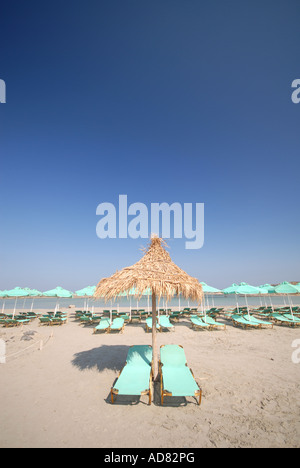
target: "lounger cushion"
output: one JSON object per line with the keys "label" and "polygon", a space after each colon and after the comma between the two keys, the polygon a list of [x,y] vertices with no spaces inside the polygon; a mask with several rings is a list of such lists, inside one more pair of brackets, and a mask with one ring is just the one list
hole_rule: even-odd
{"label": "lounger cushion", "polygon": [[[152,318],[150,317],[151,318],[147,318],[146,321],[147,326],[152,329]],[[156,329],[160,329],[160,326],[157,322],[156,325]]]}
{"label": "lounger cushion", "polygon": [[126,363],[114,387],[114,389],[118,390],[119,394],[128,395],[140,395],[144,391],[149,389],[152,357],[152,347],[148,345],[137,345],[130,348],[127,355]]}
{"label": "lounger cushion", "polygon": [[172,393],[172,396],[193,396],[200,390],[190,370],[187,366],[185,353],[183,348],[177,345],[165,345],[160,349],[162,367],[163,385],[164,390]]}
{"label": "lounger cushion", "polygon": [[191,317],[190,319],[193,324],[199,326],[203,327],[207,327],[211,326],[209,324],[204,322],[200,319],[195,317]]}
{"label": "lounger cushion", "polygon": [[100,330],[106,329],[109,328],[110,324],[110,320],[107,318],[103,318],[105,319],[101,319],[99,323],[95,328],[95,329]]}
{"label": "lounger cushion", "polygon": [[163,385],[165,390],[172,393],[172,396],[194,396],[195,392],[199,391],[199,388],[195,381],[193,376],[190,370],[187,366],[174,367],[166,366],[162,366],[163,381]]}
{"label": "lounger cushion", "polygon": [[142,365],[138,366],[125,365],[115,385],[114,384],[114,389],[118,390],[119,394],[128,395],[139,395],[145,390],[149,389],[150,374],[151,370],[150,366],[146,366]]}
{"label": "lounger cushion", "polygon": [[151,365],[152,357],[152,347],[148,345],[135,345],[137,346],[133,346],[129,349],[126,361],[127,365],[134,365],[139,366],[143,365],[147,367],[147,368]]}
{"label": "lounger cushion", "polygon": [[112,323],[110,329],[111,327],[111,330],[117,329],[121,329],[123,327],[124,323],[124,319],[120,318],[115,318]]}
{"label": "lounger cushion", "polygon": [[167,328],[174,328],[174,325],[170,322],[168,317],[164,316],[160,316],[159,319],[159,323],[162,327]]}

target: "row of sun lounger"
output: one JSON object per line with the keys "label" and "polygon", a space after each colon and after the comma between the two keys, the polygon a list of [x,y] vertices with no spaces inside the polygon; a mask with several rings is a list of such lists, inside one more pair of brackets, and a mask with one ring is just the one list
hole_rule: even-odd
{"label": "row of sun lounger", "polygon": [[[237,314],[232,314],[230,318],[235,326],[240,326],[243,328],[273,328],[274,323],[283,323],[292,326],[296,326],[300,325],[300,319],[295,317],[275,314],[269,315],[270,320],[263,320],[247,314],[243,315]],[[194,315],[190,317],[190,322],[193,329],[205,329],[209,330],[214,329],[226,329],[226,323],[216,321],[212,316],[202,316]],[[109,318],[102,318],[94,329],[94,333],[100,331],[104,332],[117,331],[123,332],[125,324],[124,318],[115,318],[111,323]],[[171,323],[169,317],[165,316],[160,316],[157,320],[156,325],[156,329],[160,332],[164,329],[175,331],[176,327]],[[146,332],[152,332],[152,317],[146,317]]]}
{"label": "row of sun lounger", "polygon": [[61,325],[67,322],[67,316],[61,312],[49,312],[39,317],[35,312],[26,312],[28,313],[14,314],[16,315],[10,314],[0,314],[0,323],[5,327],[14,327],[23,325],[28,324],[34,319],[38,318],[40,325]]}
{"label": "row of sun lounger", "polygon": [[[255,315],[259,315],[259,319],[252,314],[246,313],[247,308],[240,308],[238,313],[233,313],[236,309],[227,311],[226,317],[231,320],[234,325],[246,328],[260,328],[271,327],[275,324],[285,325],[295,327],[300,325],[300,317],[296,316],[298,307],[295,307],[293,313],[288,309],[283,309],[279,312],[271,312],[269,308],[261,308],[255,311]],[[80,323],[97,324],[94,331],[104,331],[108,332],[113,331],[119,331],[123,332],[125,324],[131,320],[128,314],[122,314],[114,318],[110,324],[110,318],[97,315],[88,312],[83,315],[77,315],[80,319]],[[215,320],[215,315],[214,310],[210,309],[210,314],[205,315],[201,314],[189,314],[188,316],[193,329],[226,329],[226,324]],[[38,316],[34,313],[29,312],[13,316],[1,314],[0,319],[0,323],[5,327],[12,327],[27,324]],[[48,312],[47,314],[38,317],[41,325],[61,325],[67,322],[67,316],[61,312]],[[170,316],[162,315],[158,317],[156,326],[158,331],[165,329],[176,331],[171,321],[177,321],[182,314],[179,312],[173,312]],[[152,317],[146,317],[146,331],[152,331]]]}
{"label": "row of sun lounger", "polygon": [[27,312],[29,313],[21,313],[13,315],[14,314],[3,314],[5,313],[0,314],[0,324],[4,326],[5,327],[13,327],[27,324],[29,323],[36,318],[36,314],[31,312]]}
{"label": "row of sun lounger", "polygon": [[64,315],[55,315],[51,316],[43,316],[39,317],[40,325],[50,325],[48,326],[57,325],[62,325],[66,323],[67,323],[67,317]]}
{"label": "row of sun lounger", "polygon": [[114,319],[113,319],[112,323],[111,323],[109,318],[105,317],[101,319],[99,323],[94,329],[94,333],[97,333],[98,331],[107,332],[107,333],[116,331],[119,332],[123,333],[125,325],[125,320],[122,318],[118,317]]}
{"label": "row of sun lounger", "polygon": [[[181,345],[165,345],[160,347],[160,357],[159,368],[161,384],[160,392],[161,396],[161,403],[163,406],[164,397],[187,397],[191,396],[196,398],[199,405],[201,404],[201,400],[202,392],[196,381],[192,372],[188,367],[184,351]],[[148,401],[151,405],[152,395],[152,347],[148,345],[139,345],[130,347],[125,364],[121,371],[117,380],[111,390],[111,402],[114,403],[116,395],[139,396],[144,395],[148,395]]]}
{"label": "row of sun lounger", "polygon": [[[151,317],[152,315],[152,311],[147,311],[144,309],[132,309],[131,313],[127,312],[118,312],[118,310],[103,310],[100,315],[97,313],[94,314],[90,311],[75,310],[75,319],[80,320],[82,317],[87,319],[87,317],[110,317],[114,318],[119,317],[125,318],[125,320],[140,321],[144,318]],[[168,316],[172,319],[176,320],[177,318],[184,317],[189,317],[189,316],[202,313],[196,308],[184,308],[186,309],[173,311],[170,309],[158,309],[156,314],[160,316],[164,315]],[[210,315],[219,314],[223,309],[221,308],[212,308],[205,312]]]}
{"label": "row of sun lounger", "polygon": [[212,317],[207,315],[202,317],[195,315],[194,315],[190,317],[191,325],[192,323],[192,328],[197,329],[203,329],[207,328],[208,329],[217,328],[221,328],[226,329],[226,324],[219,322],[218,322]]}

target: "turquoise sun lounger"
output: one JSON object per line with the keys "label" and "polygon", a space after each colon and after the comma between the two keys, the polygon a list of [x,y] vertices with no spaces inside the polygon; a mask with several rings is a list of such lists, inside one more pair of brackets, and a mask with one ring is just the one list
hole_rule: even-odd
{"label": "turquoise sun lounger", "polygon": [[170,321],[168,316],[162,315],[159,318],[158,322],[161,327],[170,330],[174,330],[175,332],[175,327]]}
{"label": "turquoise sun lounger", "polygon": [[122,334],[124,329],[125,323],[125,322],[123,318],[118,317],[116,318],[115,318],[110,326],[109,331],[121,331]]}
{"label": "turquoise sun lounger", "polygon": [[196,382],[192,371],[188,368],[185,354],[182,346],[176,345],[163,345],[160,349],[160,365],[161,387],[161,403],[163,406],[164,396],[172,396],[183,397],[192,396],[196,398],[199,406],[201,402],[202,391]]}
{"label": "turquoise sun lounger", "polygon": [[300,325],[300,322],[293,320],[292,320],[286,316],[282,315],[284,314],[275,313],[271,313],[269,317],[275,321],[277,323],[286,324],[292,326],[296,326]]}
{"label": "turquoise sun lounger", "polygon": [[152,347],[148,345],[138,345],[130,347],[127,357],[125,365],[121,371],[115,384],[111,389],[111,402],[114,403],[114,395],[135,395],[133,396],[149,395],[149,406],[151,403],[151,393],[152,367],[151,369],[152,361]]}
{"label": "turquoise sun lounger", "polygon": [[106,317],[101,319],[99,323],[94,329],[94,334],[98,332],[99,331],[108,332],[110,327],[110,319]]}
{"label": "turquoise sun lounger", "polygon": [[231,318],[234,324],[235,325],[239,325],[243,327],[244,328],[261,328],[261,324],[255,322],[247,319],[247,321],[243,316],[237,315],[232,315]]}
{"label": "turquoise sun lounger", "polygon": [[256,324],[263,326],[267,326],[265,327],[271,326],[269,327],[273,328],[274,324],[271,322],[264,320],[257,319],[256,317],[250,316],[250,320],[248,315],[244,315],[243,318],[251,323]]}
{"label": "turquoise sun lounger", "polygon": [[213,318],[209,316],[205,316],[207,317],[203,317],[202,320],[203,322],[209,325],[213,328],[222,328],[226,329],[226,325],[222,323],[218,322]]}
{"label": "turquoise sun lounger", "polygon": [[[147,332],[152,331],[152,317],[148,317],[147,319],[146,317],[146,330]],[[156,321],[156,329],[161,332],[161,327]]]}
{"label": "turquoise sun lounger", "polygon": [[56,317],[52,317],[51,320],[51,325],[63,325],[63,324],[67,323],[67,318],[62,316],[58,316]]}
{"label": "turquoise sun lounger", "polygon": [[285,313],[284,316],[289,319],[297,323],[300,323],[300,319],[297,317],[289,313]]}
{"label": "turquoise sun lounger", "polygon": [[211,327],[211,325],[202,321],[198,316],[194,315],[189,317],[191,322],[192,328],[197,329],[210,329]]}
{"label": "turquoise sun lounger", "polygon": [[18,319],[8,318],[10,319],[5,319],[3,325],[5,327],[13,327],[22,325],[27,324],[31,321],[28,319]]}
{"label": "turquoise sun lounger", "polygon": [[41,325],[45,325],[50,326],[51,324],[51,319],[48,315],[48,317],[42,316],[43,317],[39,317],[40,326]]}

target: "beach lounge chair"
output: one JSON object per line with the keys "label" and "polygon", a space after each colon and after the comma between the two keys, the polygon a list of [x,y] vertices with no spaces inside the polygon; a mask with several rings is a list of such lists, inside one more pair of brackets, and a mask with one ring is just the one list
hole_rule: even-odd
{"label": "beach lounge chair", "polygon": [[[147,332],[152,331],[152,317],[148,317],[146,320],[146,330]],[[161,331],[161,327],[156,321],[156,329],[159,331]]]}
{"label": "beach lounge chair", "polygon": [[47,317],[43,316],[41,317],[39,317],[40,326],[41,325],[47,325],[47,326],[51,325],[51,319],[48,315]]}
{"label": "beach lounge chair", "polygon": [[30,322],[29,319],[25,320],[26,319],[18,319],[8,318],[10,319],[6,319],[3,324],[4,327],[14,327],[29,323]]}
{"label": "beach lounge chair", "polygon": [[24,318],[30,319],[28,320],[32,321],[38,316],[34,313],[32,313],[28,312],[27,314],[26,312],[26,317]]}
{"label": "beach lounge chair", "polygon": [[177,322],[179,321],[180,313],[179,311],[173,311],[174,312],[171,312],[169,317],[170,319],[171,320],[175,320],[173,321]]}
{"label": "beach lounge chair", "polygon": [[141,316],[138,314],[132,314],[131,317],[131,321],[132,323],[136,321],[139,322],[141,322]]}
{"label": "beach lounge chair", "polygon": [[139,322],[141,321],[141,316],[137,309],[132,309],[131,312],[131,321],[132,323],[136,321]]}
{"label": "beach lounge chair", "polygon": [[293,326],[298,326],[300,323],[299,323],[294,320],[292,320],[282,314],[277,313],[273,313],[269,315],[270,319],[274,320],[277,324]]}
{"label": "beach lounge chair", "polygon": [[85,323],[87,324],[92,323],[92,316],[90,315],[82,315],[80,318],[80,322],[81,324]]}
{"label": "beach lounge chair", "polygon": [[121,331],[122,334],[124,329],[125,323],[125,322],[123,318],[118,317],[116,318],[115,318],[110,326],[109,331],[109,332],[114,331]]}
{"label": "beach lounge chair", "polygon": [[123,318],[126,323],[128,323],[130,320],[130,316],[126,313],[122,314],[120,314],[120,318]]}
{"label": "beach lounge chair", "polygon": [[211,327],[211,325],[202,321],[198,316],[194,315],[192,316],[190,316],[191,325],[193,329],[210,329]]}
{"label": "beach lounge chair", "polygon": [[160,316],[158,322],[159,324],[162,328],[175,331],[175,327],[170,321],[168,316],[162,315],[164,316]]}
{"label": "beach lounge chair", "polygon": [[201,403],[202,392],[195,380],[192,370],[188,368],[185,354],[182,346],[176,345],[164,345],[160,347],[160,361],[161,391],[161,403],[163,406],[164,396],[170,396],[183,397],[192,396],[196,398],[199,406]]}
{"label": "beach lounge chair", "polygon": [[8,318],[3,321],[3,326],[6,327],[12,327],[19,326],[20,324],[20,323],[16,321],[17,320],[10,318]]}
{"label": "beach lounge chair", "polygon": [[51,325],[62,325],[66,323],[67,322],[67,318],[62,316],[55,316],[51,318]]}
{"label": "beach lounge chair", "polygon": [[242,328],[261,328],[261,324],[255,322],[245,318],[243,316],[234,314],[231,317],[232,320],[234,325],[238,326],[242,326]]}
{"label": "beach lounge chair", "polygon": [[99,322],[103,317],[100,315],[95,315],[97,314],[93,315],[92,314],[91,321],[93,324],[96,323],[98,324]]}
{"label": "beach lounge chair", "polygon": [[118,377],[117,381],[111,389],[111,402],[114,403],[114,395],[135,395],[133,396],[149,395],[149,406],[151,403],[151,389],[152,371],[151,367],[152,361],[152,347],[148,345],[137,345],[131,347],[128,352],[126,362]]}
{"label": "beach lounge chair", "polygon": [[101,319],[99,323],[94,329],[94,334],[98,332],[99,331],[108,332],[110,327],[110,319],[106,317]]}
{"label": "beach lounge chair", "polygon": [[265,320],[261,320],[256,318],[257,317],[250,316],[250,320],[248,315],[244,315],[243,318],[251,323],[258,324],[258,325],[260,324],[263,328],[263,326],[267,327],[271,326],[269,327],[273,328],[273,323]]}
{"label": "beach lounge chair", "polygon": [[215,319],[209,316],[205,316],[207,317],[203,317],[202,320],[203,322],[208,324],[209,325],[213,328],[224,328],[225,331],[226,327],[226,324],[215,321]]}
{"label": "beach lounge chair", "polygon": [[144,309],[139,309],[138,312],[141,318],[145,316],[148,316],[148,311],[147,311]]}
{"label": "beach lounge chair", "polygon": [[295,316],[290,313],[285,313],[284,316],[291,320],[292,320],[297,323],[299,323],[300,321],[300,319],[299,318]]}
{"label": "beach lounge chair", "polygon": [[189,317],[190,315],[194,315],[194,313],[192,313],[190,308],[184,308],[181,312],[183,316],[187,316]]}

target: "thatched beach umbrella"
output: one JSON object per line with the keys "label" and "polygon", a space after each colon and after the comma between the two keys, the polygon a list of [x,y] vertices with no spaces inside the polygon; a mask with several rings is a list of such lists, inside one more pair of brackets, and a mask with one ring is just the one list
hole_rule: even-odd
{"label": "thatched beach umbrella", "polygon": [[117,272],[108,278],[103,278],[98,285],[94,295],[95,298],[102,297],[106,300],[115,298],[121,293],[135,287],[135,297],[140,298],[149,287],[152,292],[152,337],[153,359],[153,368],[154,378],[156,379],[158,375],[158,358],[156,342],[156,300],[165,297],[168,302],[175,296],[181,294],[185,298],[201,303],[203,296],[202,287],[198,280],[190,276],[173,263],[169,255],[165,249],[166,243],[160,238],[156,236],[152,236],[150,245],[144,256],[136,263]]}

